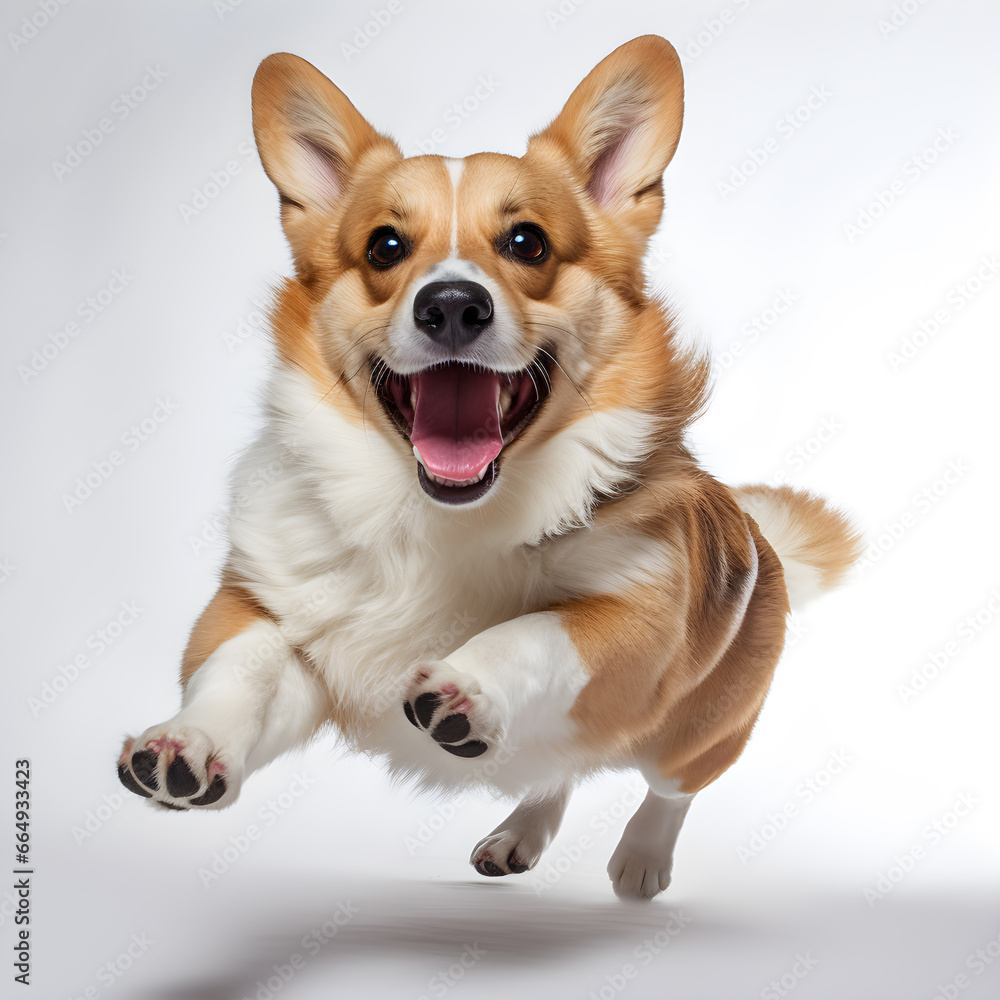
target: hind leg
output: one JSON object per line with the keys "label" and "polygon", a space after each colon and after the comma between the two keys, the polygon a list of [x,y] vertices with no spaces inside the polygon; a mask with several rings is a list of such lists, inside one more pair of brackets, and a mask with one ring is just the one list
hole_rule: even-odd
{"label": "hind leg", "polygon": [[539,796],[528,796],[518,806],[493,832],[477,844],[469,861],[481,875],[500,876],[527,871],[534,867],[558,831],[572,791],[572,786],[566,785],[555,792]]}
{"label": "hind leg", "polygon": [[628,824],[607,868],[615,893],[622,898],[650,899],[667,888],[670,882],[674,847],[693,795],[659,796],[650,788],[645,799]]}

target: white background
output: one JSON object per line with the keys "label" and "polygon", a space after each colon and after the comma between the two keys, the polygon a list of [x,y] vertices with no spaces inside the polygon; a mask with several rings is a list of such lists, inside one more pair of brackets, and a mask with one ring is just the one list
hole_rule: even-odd
{"label": "white background", "polygon": [[[5,654],[1,857],[13,859],[13,763],[32,759],[32,986],[13,983],[11,891],[2,889],[0,996],[234,999],[249,997],[653,998],[919,1000],[997,997],[1000,964],[967,965],[978,948],[1000,956],[997,725],[1000,588],[995,437],[1000,233],[997,190],[1000,9],[990,0],[822,3],[606,0],[552,3],[404,0],[365,48],[343,50],[385,2],[69,2],[45,23],[42,2],[4,4],[2,241],[4,496],[2,592]],[[716,393],[692,440],[709,469],[726,482],[786,480],[830,495],[857,518],[874,547],[864,573],[802,615],[744,758],[696,801],[680,839],[671,889],[648,907],[619,904],[602,872],[634,797],[623,775],[580,790],[558,838],[534,876],[481,880],[465,862],[472,845],[503,817],[505,804],[470,800],[447,806],[390,786],[375,766],[323,744],[254,776],[237,805],[221,814],[163,814],[124,792],[114,776],[120,739],[174,713],[177,665],[191,622],[211,595],[225,548],[215,536],[232,458],[252,437],[267,352],[259,314],[270,284],[291,268],[277,219],[277,199],[250,147],[249,87],[257,62],[271,51],[292,50],[321,68],[410,153],[438,127],[446,133],[435,153],[522,152],[525,135],[548,122],[583,75],[617,44],[648,31],[671,38],[683,56],[687,90],[685,133],[666,177],[667,211],[650,259],[650,280],[676,304],[686,334],[716,355]],[[64,498],[115,449],[125,461],[80,505]],[[130,280],[89,324],[77,310],[120,270]],[[54,167],[106,117],[114,127],[71,171]],[[96,637],[127,602],[142,610],[105,650]],[[133,451],[129,429],[153,414],[161,399],[174,411]],[[358,910],[323,948],[302,943],[313,928]],[[443,116],[482,84],[480,105],[455,129]],[[215,880],[199,877],[224,850],[235,861]],[[307,960],[286,984],[275,976],[299,952]],[[143,99],[124,116],[118,95],[136,88]],[[465,955],[454,986],[434,977]],[[70,321],[80,331],[46,359]],[[217,195],[184,218],[197,193]],[[942,309],[936,337],[920,331]],[[920,693],[900,689],[929,674]]]}

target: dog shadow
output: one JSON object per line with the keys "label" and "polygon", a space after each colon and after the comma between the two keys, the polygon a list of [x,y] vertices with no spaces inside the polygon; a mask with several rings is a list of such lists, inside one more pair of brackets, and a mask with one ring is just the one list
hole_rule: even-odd
{"label": "dog shadow", "polygon": [[[145,1000],[231,1000],[254,995],[259,983],[273,977],[275,964],[287,963],[293,954],[304,954],[308,965],[334,970],[346,963],[370,963],[378,957],[412,958],[448,966],[466,948],[482,945],[485,953],[476,963],[486,968],[558,961],[619,943],[632,945],[643,936],[662,932],[671,915],[684,909],[681,901],[634,902],[615,899],[607,885],[608,902],[551,896],[522,883],[436,880],[401,880],[346,886],[341,882],[324,887],[317,881],[281,887],[282,898],[296,901],[296,910],[287,905],[271,914],[267,924],[254,927],[250,916],[243,928],[230,926],[230,934],[241,938],[238,950],[226,956],[227,968],[218,970],[210,982],[182,983],[150,995]],[[319,906],[317,895],[327,900]]]}
{"label": "dog shadow", "polygon": [[[718,995],[743,995],[746,986],[768,981],[756,966],[760,954],[788,961],[797,948],[824,955],[825,996],[912,996],[939,968],[941,952],[961,954],[996,930],[996,899],[962,891],[888,900],[872,911],[860,904],[856,894],[824,890],[760,899],[753,905],[720,906],[718,901],[692,904],[670,891],[653,902],[618,901],[596,876],[576,885],[538,891],[531,881],[361,878],[291,876],[255,888],[252,907],[225,908],[225,943],[219,940],[210,975],[180,974],[140,1000],[240,1000],[246,998],[358,995],[357,983],[365,983],[367,996],[419,996],[420,985],[467,954],[478,984],[491,981],[491,972],[507,981],[513,968],[552,985],[552,971],[593,964],[594,955],[607,956],[608,969],[615,972],[648,938],[662,942],[657,950],[657,991],[661,990],[668,968],[670,981],[710,976],[720,984]],[[302,956],[307,982],[294,982],[287,991],[275,975],[278,967],[288,969],[294,955]],[[382,989],[381,970],[391,979],[405,968],[408,981],[403,992]],[[441,983],[431,979],[424,995],[443,995]],[[685,947],[666,946],[666,938],[679,933]],[[857,993],[853,986],[867,975],[869,992]],[[217,930],[221,912],[203,914]],[[306,948],[318,931],[325,941]],[[330,993],[334,985],[349,992]]]}

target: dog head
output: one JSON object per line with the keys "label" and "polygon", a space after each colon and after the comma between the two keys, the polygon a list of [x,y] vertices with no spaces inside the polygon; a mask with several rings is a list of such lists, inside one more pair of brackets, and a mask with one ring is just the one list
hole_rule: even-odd
{"label": "dog head", "polygon": [[657,36],[643,36],[616,49],[584,79],[550,127],[531,137],[524,157],[484,152],[456,160],[430,154],[405,159],[395,142],[374,130],[339,89],[310,64],[292,54],[274,54],[263,61],[252,86],[254,130],[263,165],[280,193],[282,223],[296,262],[297,320],[276,321],[279,352],[311,377],[326,398],[351,420],[385,435],[435,504],[485,504],[508,469],[529,461],[560,432],[598,413],[627,409],[648,413],[664,405],[665,382],[670,376],[662,311],[645,297],[642,255],[664,207],[661,177],[678,143],[683,111],[682,71],[674,48]]}

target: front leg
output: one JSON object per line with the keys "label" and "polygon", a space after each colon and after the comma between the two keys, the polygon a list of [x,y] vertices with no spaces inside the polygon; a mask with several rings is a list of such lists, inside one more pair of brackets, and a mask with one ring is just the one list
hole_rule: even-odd
{"label": "front leg", "polygon": [[172,718],[146,729],[137,738],[127,737],[118,758],[118,775],[124,786],[136,794],[170,809],[221,809],[236,801],[245,777],[281,753],[305,741],[327,717],[330,701],[324,689],[288,644],[278,627],[240,587],[223,586],[200,618],[193,631],[182,669],[183,695],[181,709]]}
{"label": "front leg", "polygon": [[[418,665],[409,678],[406,716],[449,753],[478,757],[500,743],[554,763],[576,760],[588,768],[631,759],[639,746],[648,746],[662,778],[677,779],[688,793],[703,787],[735,759],[747,737],[781,646],[786,606],[780,566],[754,525],[729,501],[713,523],[703,507],[674,514],[657,538],[653,534],[582,538],[577,545],[602,548],[586,561],[577,551],[575,578],[559,582],[580,595],[549,609],[521,616],[483,631],[443,660]],[[684,719],[709,716],[718,694],[736,676],[752,675],[755,681],[746,697],[707,727],[689,725]]]}
{"label": "front leg", "polygon": [[460,757],[477,757],[487,752],[491,743],[495,743],[501,736],[490,701],[482,692],[476,677],[456,671],[447,661],[429,661],[418,665],[415,669],[403,707],[407,719],[416,728],[426,731],[444,751]]}
{"label": "front leg", "polygon": [[570,709],[589,677],[557,611],[528,614],[481,632],[445,659],[420,663],[413,670],[403,708],[410,723],[426,732],[445,752],[464,757],[478,757],[502,743],[519,749],[540,743],[557,744],[568,742],[577,728],[569,718]]}
{"label": "front leg", "polygon": [[483,631],[444,659],[416,664],[409,679],[404,711],[410,722],[452,755],[476,757],[501,744],[513,748],[582,755],[599,764],[626,755],[658,731],[670,711],[709,673],[743,618],[753,577],[722,615],[699,623],[700,633],[695,635],[666,592],[648,588],[624,594],[579,598],[551,610],[524,615]]}

